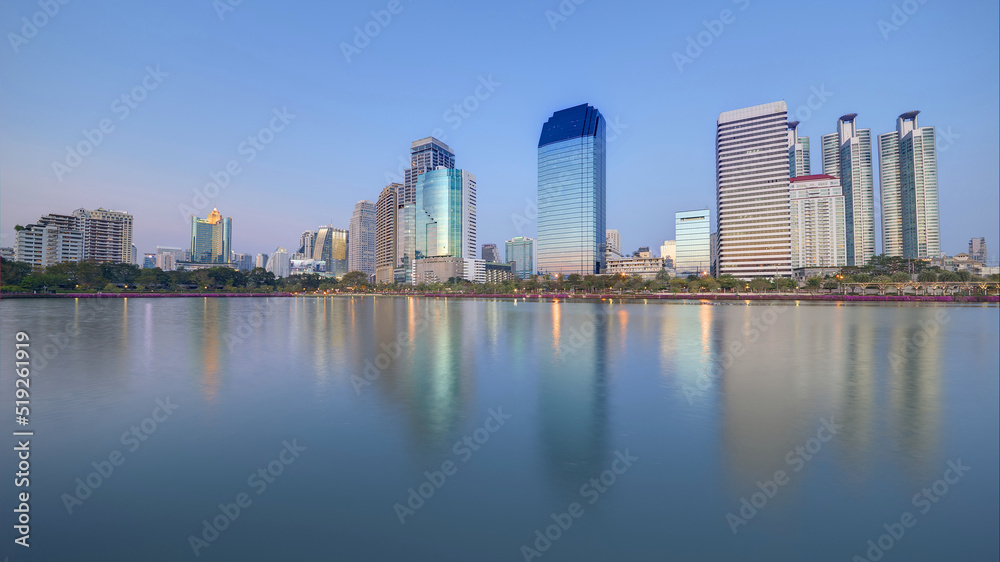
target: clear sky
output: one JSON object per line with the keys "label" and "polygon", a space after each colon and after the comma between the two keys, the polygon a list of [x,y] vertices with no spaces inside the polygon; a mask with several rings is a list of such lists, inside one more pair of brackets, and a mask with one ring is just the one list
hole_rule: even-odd
{"label": "clear sky", "polygon": [[[784,99],[802,123],[799,134],[812,137],[813,173],[821,172],[820,135],[833,132],[839,115],[857,112],[859,126],[877,134],[894,130],[898,114],[920,109],[920,124],[938,128],[942,249],[951,255],[966,250],[970,236],[985,236],[994,256],[1000,255],[998,184],[998,2],[912,0],[888,1],[795,2],[791,1],[631,2],[599,0],[460,2],[366,0],[347,2],[234,0],[171,2],[69,1],[49,18],[37,0],[6,0],[0,8],[0,184],[0,244],[13,246],[13,225],[35,222],[43,214],[104,207],[133,213],[138,252],[153,252],[156,245],[188,246],[191,209],[204,217],[215,203],[233,222],[233,251],[256,253],[297,246],[301,231],[329,223],[346,228],[356,201],[374,200],[408,155],[410,141],[436,133],[455,150],[457,166],[478,175],[479,244],[535,233],[533,210],[537,179],[537,141],[543,122],[556,110],[581,103],[594,104],[608,120],[607,227],[620,229],[624,251],[673,238],[674,211],[714,206],[714,133],[719,112]],[[207,203],[194,194],[229,165],[239,172]],[[67,147],[79,144],[87,156],[67,155]],[[685,52],[701,31],[702,47]]]}

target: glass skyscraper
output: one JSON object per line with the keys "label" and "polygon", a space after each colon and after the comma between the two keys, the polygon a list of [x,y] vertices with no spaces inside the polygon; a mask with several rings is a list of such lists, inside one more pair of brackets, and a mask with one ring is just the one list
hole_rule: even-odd
{"label": "glass skyscraper", "polygon": [[201,219],[192,215],[191,248],[191,261],[198,263],[207,263],[226,264],[230,262],[231,239],[231,217],[223,218],[217,208],[213,208],[213,210],[206,219]]}
{"label": "glass skyscraper", "polygon": [[477,245],[476,222],[476,177],[463,169],[439,168],[420,175],[416,184],[415,195],[415,259],[438,257],[452,257],[472,260],[476,258]]}
{"label": "glass skyscraper", "polygon": [[416,239],[416,212],[414,206],[416,202],[416,186],[420,175],[440,167],[455,168],[455,153],[447,144],[433,137],[427,137],[411,142],[411,166],[404,171],[404,183],[397,193],[397,267],[402,268],[402,277],[409,283],[414,258]]}
{"label": "glass skyscraper", "polygon": [[675,212],[675,220],[676,256],[674,263],[675,272],[677,276],[700,275],[708,272],[711,264],[711,247],[710,212],[707,208],[702,210],[684,211]]}
{"label": "glass skyscraper", "polygon": [[507,263],[514,263],[513,271],[515,275],[521,279],[529,279],[534,273],[536,240],[518,236],[506,241],[505,246],[505,259]]}
{"label": "glass skyscraper", "polygon": [[605,269],[606,205],[606,122],[597,109],[587,104],[577,106],[555,112],[543,126],[538,145],[538,242],[537,269],[544,274],[595,274]]}

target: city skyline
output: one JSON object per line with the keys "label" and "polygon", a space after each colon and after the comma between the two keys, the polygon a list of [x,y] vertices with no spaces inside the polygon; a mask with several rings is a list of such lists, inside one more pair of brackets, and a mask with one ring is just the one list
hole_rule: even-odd
{"label": "city skyline", "polygon": [[[0,208],[0,245],[13,246],[13,224],[26,224],[51,211],[44,201],[71,197],[70,207],[123,209],[136,216],[136,245],[142,254],[160,245],[185,246],[181,205],[204,217],[216,203],[236,219],[233,251],[255,254],[293,246],[303,229],[331,223],[346,229],[356,200],[374,200],[407,158],[404,143],[436,133],[459,154],[458,166],[476,170],[480,185],[480,239],[498,241],[537,234],[531,206],[536,186],[533,147],[541,123],[553,110],[585,102],[601,109],[608,121],[608,224],[620,227],[630,250],[674,238],[672,221],[660,215],[713,203],[713,120],[722,112],[784,98],[801,136],[812,138],[813,172],[821,159],[819,138],[831,131],[839,116],[851,111],[876,134],[892,130],[897,115],[919,108],[923,125],[937,128],[942,250],[951,255],[965,250],[970,237],[998,238],[996,140],[991,134],[996,117],[996,68],[983,72],[955,53],[966,49],[996,53],[997,30],[978,22],[949,25],[958,14],[927,5],[885,38],[876,23],[891,18],[891,6],[844,5],[860,24],[842,32],[851,39],[835,57],[816,48],[785,51],[764,41],[767,30],[783,26],[792,39],[809,37],[789,22],[841,12],[829,7],[763,6],[733,3],[736,19],[695,58],[686,53],[688,36],[694,37],[719,15],[706,7],[645,8],[653,14],[670,14],[663,29],[641,49],[641,63],[653,69],[631,80],[597,80],[573,75],[585,64],[596,64],[597,71],[617,78],[616,54],[637,51],[636,38],[624,37],[622,45],[579,47],[598,60],[570,62],[549,80],[540,69],[520,69],[515,62],[528,51],[586,36],[607,18],[647,24],[610,7],[585,4],[553,30],[541,7],[511,15],[481,7],[471,17],[538,19],[527,27],[525,44],[507,60],[474,48],[474,54],[456,53],[457,66],[437,79],[419,78],[417,96],[394,95],[374,73],[391,68],[395,81],[412,76],[402,65],[406,45],[433,14],[409,5],[350,64],[336,51],[322,54],[338,76],[352,81],[358,117],[339,110],[326,79],[303,72],[303,67],[282,69],[256,45],[251,51],[263,61],[262,70],[282,72],[286,82],[249,95],[229,88],[203,97],[193,108],[185,101],[208,78],[192,53],[161,32],[141,42],[125,24],[113,31],[143,47],[134,53],[105,53],[106,46],[87,44],[64,63],[39,68],[38,59],[76,39],[77,27],[108,14],[66,10],[27,44],[0,53],[12,76],[0,92],[24,110],[20,114],[0,113],[0,148],[7,164],[0,173],[4,186]],[[218,34],[226,46],[272,14],[272,8],[243,6],[220,21],[215,14],[180,10],[162,15],[168,21],[191,20],[190,27]],[[81,130],[93,131],[105,117],[116,127],[81,163],[57,179],[51,163],[64,161],[67,146],[85,140]],[[51,92],[48,105],[28,97],[31,91],[61,77],[71,62],[97,77],[71,92]],[[878,71],[885,65],[908,65],[917,60],[936,85],[918,91]],[[792,76],[767,68],[741,69],[742,50],[754,50],[779,62],[812,61]],[[240,170],[217,196],[194,194],[235,159]],[[127,116],[110,108],[112,101],[140,86],[148,89]],[[270,140],[250,163],[239,150],[248,134],[271,128],[259,140]],[[362,26],[370,18],[366,10],[330,6],[339,19]],[[38,7],[33,3],[17,2],[0,8],[0,14],[15,22]],[[352,26],[348,22],[331,30],[336,42],[352,39]],[[112,21],[127,22],[142,10],[132,8],[110,15]],[[720,73],[746,85],[737,92],[722,88]],[[876,254],[883,247],[876,194]],[[309,26],[312,13],[288,15],[298,25]],[[319,133],[346,128],[352,132],[344,139]],[[668,104],[645,91],[669,90]],[[364,115],[375,117],[377,127],[360,127]],[[240,64],[237,69],[253,77],[262,71]],[[924,45],[928,33],[940,38],[940,45]],[[692,59],[677,68],[675,52]],[[642,198],[656,203],[638,208],[631,203]],[[219,117],[203,122],[205,111],[219,112]],[[996,14],[996,6],[975,4]]]}

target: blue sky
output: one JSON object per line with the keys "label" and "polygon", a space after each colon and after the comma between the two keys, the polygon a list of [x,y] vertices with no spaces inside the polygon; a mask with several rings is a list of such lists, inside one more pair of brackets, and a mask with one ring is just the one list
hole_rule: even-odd
{"label": "blue sky", "polygon": [[[202,217],[215,205],[233,220],[233,251],[255,253],[296,246],[301,232],[330,222],[346,229],[355,201],[375,198],[408,154],[410,142],[437,132],[456,152],[457,165],[477,175],[479,242],[499,242],[516,235],[534,235],[537,141],[543,123],[553,111],[581,103],[594,104],[609,121],[607,226],[620,229],[625,251],[673,238],[674,211],[714,205],[714,133],[719,112],[784,99],[802,122],[799,133],[812,137],[813,173],[820,171],[819,136],[833,131],[839,115],[858,112],[858,125],[877,134],[893,130],[900,112],[921,109],[920,124],[938,128],[942,249],[951,254],[966,250],[971,236],[986,236],[995,257],[1000,250],[998,187],[998,5],[991,1],[830,2],[814,3],[750,0],[699,2],[610,2],[606,0],[463,3],[430,1],[276,2],[246,0],[225,12],[230,0],[173,2],[11,0],[0,4],[0,177],[0,244],[13,245],[13,225],[35,222],[42,214],[103,206],[133,213],[138,251],[153,252],[156,245],[187,246],[191,208]],[[226,165],[237,171],[216,196],[195,196]],[[703,48],[679,68],[676,59],[702,31]],[[66,146],[97,145],[77,162]],[[59,6],[54,16],[42,16],[45,1]],[[32,29],[21,18],[45,23]]]}

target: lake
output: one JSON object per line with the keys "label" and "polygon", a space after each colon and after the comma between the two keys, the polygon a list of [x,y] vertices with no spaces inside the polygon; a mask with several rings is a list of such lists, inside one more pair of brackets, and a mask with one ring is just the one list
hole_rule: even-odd
{"label": "lake", "polygon": [[[10,431],[30,430],[30,550],[14,545],[15,439],[9,432],[0,465],[3,471],[4,545],[11,560],[140,561],[216,560],[651,561],[997,560],[999,552],[998,427],[998,307],[994,304],[956,305],[700,302],[541,302],[367,296],[349,298],[5,299],[0,304],[5,422]],[[30,335],[30,425],[21,428],[12,421],[15,333]]]}

